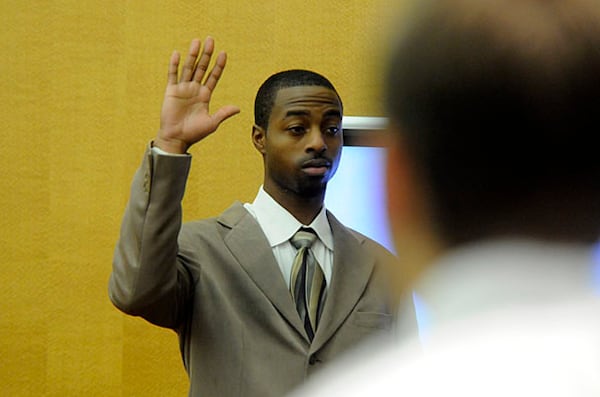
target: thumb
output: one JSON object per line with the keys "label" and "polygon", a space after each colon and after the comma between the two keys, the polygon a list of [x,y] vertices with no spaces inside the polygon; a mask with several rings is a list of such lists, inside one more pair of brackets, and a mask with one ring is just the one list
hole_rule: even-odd
{"label": "thumb", "polygon": [[240,108],[236,106],[230,105],[226,105],[221,108],[216,112],[214,113],[212,117],[215,122],[219,125],[224,121],[233,116],[239,113],[240,113]]}

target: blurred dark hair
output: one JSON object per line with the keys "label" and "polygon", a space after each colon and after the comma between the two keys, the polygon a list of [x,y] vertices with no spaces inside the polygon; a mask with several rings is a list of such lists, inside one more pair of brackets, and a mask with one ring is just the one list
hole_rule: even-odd
{"label": "blurred dark hair", "polygon": [[596,137],[600,123],[600,2],[592,0],[420,0],[416,16],[407,22],[406,30],[394,44],[387,77],[386,108],[392,123],[397,125],[429,193],[435,224],[448,245],[499,234],[524,234],[542,237],[593,240],[598,238],[600,229],[600,149]]}

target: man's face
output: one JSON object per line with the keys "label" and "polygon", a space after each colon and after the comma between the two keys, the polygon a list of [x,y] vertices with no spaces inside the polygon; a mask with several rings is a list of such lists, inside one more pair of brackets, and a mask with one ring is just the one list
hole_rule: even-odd
{"label": "man's face", "polygon": [[299,196],[308,198],[324,194],[327,183],[335,173],[339,163],[343,141],[341,124],[342,118],[342,108],[339,98],[333,90],[318,86],[298,86],[280,89],[275,99],[264,141],[263,153],[265,162],[265,189],[272,192],[293,193]]}

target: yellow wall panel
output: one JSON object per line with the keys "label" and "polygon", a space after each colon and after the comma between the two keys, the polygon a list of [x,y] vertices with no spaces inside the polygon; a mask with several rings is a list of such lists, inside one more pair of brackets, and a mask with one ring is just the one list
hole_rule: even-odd
{"label": "yellow wall panel", "polygon": [[343,97],[347,115],[379,115],[381,110],[377,95],[380,79],[375,70],[380,60],[380,37],[390,0],[218,1],[55,0],[51,1],[3,0],[0,4],[0,113],[2,121],[0,223],[0,396],[181,396],[187,393],[187,380],[179,355],[176,334],[119,313],[107,299],[107,282],[111,269],[112,253],[132,177],[147,143],[156,133],[169,56],[174,49],[185,51],[192,37],[214,36],[218,50],[227,50],[230,63],[214,97],[214,108],[229,103],[240,105],[242,113],[225,123],[217,133],[192,149],[194,160],[184,204],[185,219],[216,215],[234,200],[252,200],[262,179],[262,164],[250,141],[254,95],[261,82],[272,73],[289,68],[310,68],[329,76]]}

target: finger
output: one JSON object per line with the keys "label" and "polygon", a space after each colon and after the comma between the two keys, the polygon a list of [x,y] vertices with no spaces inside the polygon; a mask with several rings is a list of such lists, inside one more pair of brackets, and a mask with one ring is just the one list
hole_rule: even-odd
{"label": "finger", "polygon": [[205,83],[205,86],[210,89],[211,93],[214,90],[221,76],[226,65],[227,57],[226,52],[221,52],[218,56],[216,61]]}
{"label": "finger", "polygon": [[171,56],[169,64],[167,81],[169,85],[172,84],[176,84],[177,82],[177,77],[180,58],[180,54],[176,51],[174,51]]}
{"label": "finger", "polygon": [[198,39],[194,39],[191,43],[186,59],[181,72],[180,82],[190,81],[194,73],[194,69],[196,61],[200,48],[200,42]]}
{"label": "finger", "polygon": [[217,126],[221,124],[222,122],[235,115],[239,113],[240,113],[240,108],[236,106],[230,105],[226,105],[221,108],[216,112],[212,115],[213,120],[215,121]]}
{"label": "finger", "polygon": [[193,79],[195,81],[201,83],[208,68],[214,49],[214,40],[210,36],[206,38],[203,48],[202,53],[195,68]]}

